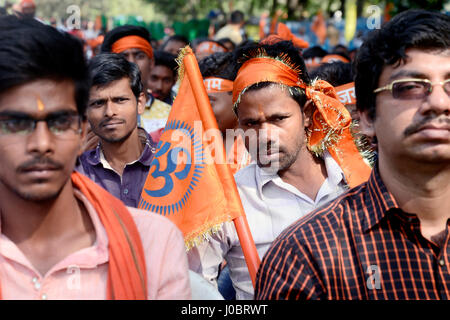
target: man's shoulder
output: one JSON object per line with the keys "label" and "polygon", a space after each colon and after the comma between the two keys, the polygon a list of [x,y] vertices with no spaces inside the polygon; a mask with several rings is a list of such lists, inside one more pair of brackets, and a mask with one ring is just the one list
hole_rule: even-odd
{"label": "man's shoulder", "polygon": [[257,164],[254,162],[250,163],[250,164],[236,172],[234,175],[235,180],[238,186],[242,185],[251,184],[255,184],[255,180],[256,174]]}
{"label": "man's shoulder", "polygon": [[366,183],[349,190],[335,199],[327,203],[304,216],[292,224],[279,235],[278,239],[291,243],[293,239],[296,244],[308,243],[311,239],[315,238],[318,234],[325,235],[324,239],[330,241],[339,234],[340,230],[345,226],[352,222],[355,217],[363,218],[364,215],[362,198],[366,190]]}
{"label": "man's shoulder", "polygon": [[131,215],[141,235],[141,237],[145,237],[149,234],[155,234],[159,237],[166,237],[170,235],[176,234],[177,237],[181,236],[181,232],[175,224],[167,218],[163,216],[153,212],[126,206]]}
{"label": "man's shoulder", "polygon": [[86,174],[90,172],[93,167],[99,163],[99,159],[97,159],[96,153],[96,149],[91,149],[93,150],[88,150],[82,153],[78,158],[77,165],[76,163],[75,170],[77,171]]}
{"label": "man's shoulder", "polygon": [[169,115],[170,111],[172,107],[171,105],[164,102],[160,100],[155,98],[152,103],[150,107],[151,108],[145,108],[145,110],[143,116],[146,117],[163,118],[167,118]]}

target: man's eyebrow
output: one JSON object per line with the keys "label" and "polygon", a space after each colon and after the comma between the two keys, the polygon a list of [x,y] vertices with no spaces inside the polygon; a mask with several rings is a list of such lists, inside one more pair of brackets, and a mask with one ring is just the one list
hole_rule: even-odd
{"label": "man's eyebrow", "polygon": [[400,70],[396,72],[393,72],[389,78],[389,80],[395,80],[401,78],[413,78],[426,79],[429,77],[425,74],[417,71],[409,70]]}
{"label": "man's eyebrow", "polygon": [[[16,111],[10,110],[12,111],[8,111],[0,112],[0,117],[6,117],[25,118],[33,118],[35,117],[31,114],[25,113],[24,112]],[[58,110],[60,111],[51,112],[47,114],[42,118],[57,117],[63,115],[74,114],[78,114],[78,112],[74,110]]]}

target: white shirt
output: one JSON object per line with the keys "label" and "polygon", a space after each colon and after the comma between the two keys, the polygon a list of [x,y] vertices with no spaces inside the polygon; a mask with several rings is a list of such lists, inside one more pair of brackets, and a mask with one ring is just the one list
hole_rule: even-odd
{"label": "white shirt", "polygon": [[[285,182],[275,173],[268,173],[253,163],[236,173],[235,179],[248,222],[258,253],[261,259],[269,248],[274,239],[286,228],[297,220],[313,210],[327,203],[346,191],[347,187],[342,170],[329,154],[325,152],[324,159],[327,174],[327,178],[323,183],[319,190],[315,200],[310,198],[293,186]],[[188,251],[189,265],[191,270],[201,274],[208,280],[215,284],[221,262],[225,259],[230,269],[230,274],[236,293],[236,299],[253,299],[254,290],[235,228],[233,222],[223,224],[222,228],[207,241]]]}

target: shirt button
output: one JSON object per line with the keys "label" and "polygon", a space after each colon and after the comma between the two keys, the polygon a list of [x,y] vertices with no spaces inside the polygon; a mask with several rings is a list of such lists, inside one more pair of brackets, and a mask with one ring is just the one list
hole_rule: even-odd
{"label": "shirt button", "polygon": [[39,290],[41,288],[41,284],[39,282],[35,282],[34,284],[34,288],[37,290]]}
{"label": "shirt button", "polygon": [[47,298],[48,298],[46,294],[45,293],[41,295],[41,299],[43,300],[47,300]]}
{"label": "shirt button", "polygon": [[440,266],[444,266],[445,264],[445,263],[444,259],[440,259],[439,262]]}
{"label": "shirt button", "polygon": [[126,196],[127,195],[129,191],[127,190],[129,189],[124,189],[123,192]]}

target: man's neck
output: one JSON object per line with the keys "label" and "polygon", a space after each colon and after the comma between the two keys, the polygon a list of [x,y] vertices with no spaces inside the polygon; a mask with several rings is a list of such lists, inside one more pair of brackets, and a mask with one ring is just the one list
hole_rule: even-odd
{"label": "man's neck", "polygon": [[103,154],[108,162],[115,171],[121,175],[126,165],[139,159],[144,149],[144,146],[141,141],[138,134],[138,128],[136,128],[125,141],[110,143],[105,141],[101,141],[100,144]]}
{"label": "man's neck", "polygon": [[2,201],[0,205],[1,233],[8,237],[11,241],[15,243],[36,269],[43,275],[55,264],[71,253],[91,245],[95,240],[95,230],[91,220],[85,208],[75,197],[70,179],[65,185],[57,197],[51,200],[38,202],[23,199],[2,185],[0,189],[3,195],[9,201]]}
{"label": "man's neck", "polygon": [[316,197],[320,188],[327,177],[327,171],[323,159],[316,157],[304,146],[300,152],[296,160],[287,170],[278,172],[279,175],[283,181],[296,187],[300,191],[314,200]]}
{"label": "man's neck", "polygon": [[422,235],[428,239],[437,234],[446,228],[447,220],[450,219],[450,187],[450,163],[435,164],[431,163],[410,161],[402,161],[398,163],[390,159],[385,159],[382,153],[379,156],[379,170],[383,181],[389,191],[395,198],[400,208],[407,213],[416,214],[421,223]]}

